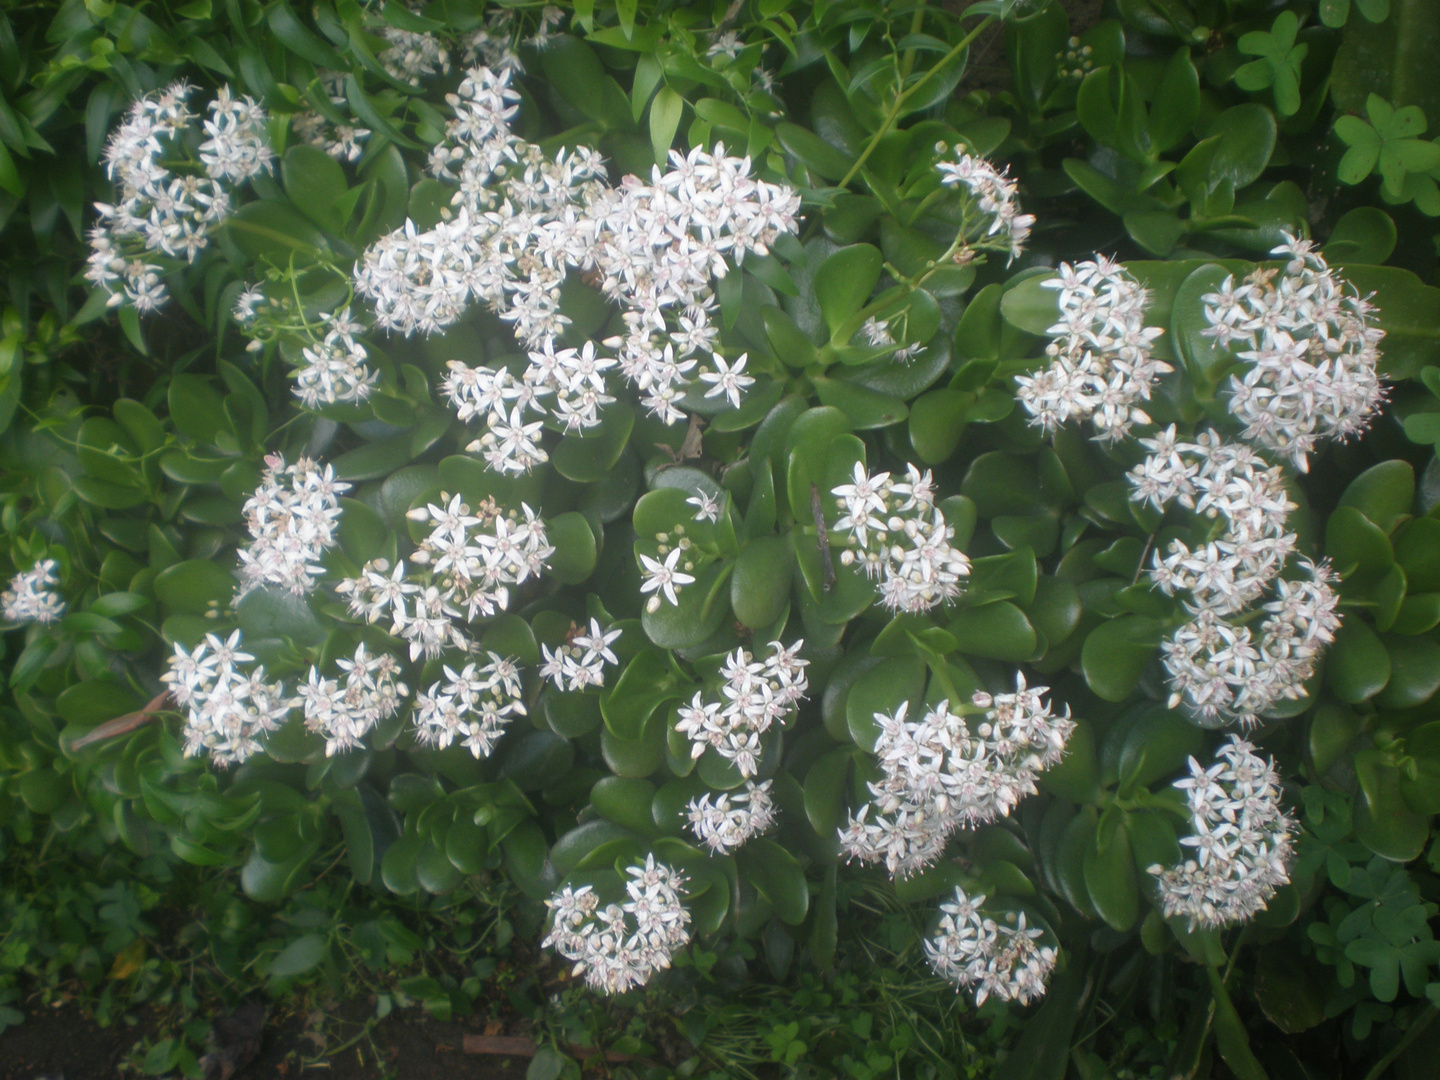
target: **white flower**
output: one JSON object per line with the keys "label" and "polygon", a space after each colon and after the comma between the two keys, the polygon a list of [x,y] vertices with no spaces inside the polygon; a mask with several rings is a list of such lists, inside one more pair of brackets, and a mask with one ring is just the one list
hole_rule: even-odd
{"label": "white flower", "polygon": [[352,486],[335,478],[332,466],[321,468],[313,460],[303,457],[288,467],[279,454],[267,456],[262,482],[243,507],[252,543],[238,552],[243,580],[241,595],[262,584],[276,584],[299,596],[311,592],[324,568],[317,563],[325,551],[336,543],[336,527],[340,516],[339,497]]}
{"label": "white flower", "polygon": [[34,622],[44,625],[56,622],[64,613],[66,604],[54,588],[59,584],[58,563],[53,559],[47,558],[37,561],[30,569],[14,574],[4,592],[0,594],[0,611],[7,622],[19,623]]}
{"label": "white flower", "polygon": [[696,513],[693,520],[714,523],[718,522],[721,503],[702,490],[694,496],[687,498],[686,504],[696,507]]}
{"label": "white flower", "polygon": [[975,198],[977,207],[990,221],[983,235],[988,238],[998,236],[1008,251],[1011,261],[1021,253],[1036,220],[1034,215],[1020,214],[1017,199],[1018,187],[1008,176],[1008,170],[998,170],[988,161],[957,150],[956,162],[941,161],[936,164],[943,185],[955,187],[963,184]]}
{"label": "white flower", "polygon": [[458,673],[449,666],[443,668],[447,683],[436,682],[424,693],[417,695],[414,720],[421,743],[443,749],[457,740],[477,758],[488,757],[513,717],[526,715],[518,669],[514,661],[487,651],[488,662],[484,666],[469,663]]}
{"label": "white flower", "polygon": [[613,995],[644,985],[658,971],[669,968],[674,951],[688,944],[690,916],[682,903],[687,879],[667,866],[656,862],[652,853],[643,865],[628,866],[624,903],[602,904],[590,886],[566,887],[546,902],[552,913],[551,933],[541,942],[574,963],[572,974],[584,974],[589,987]]}
{"label": "white flower", "polygon": [[[182,81],[133,103],[119,127],[112,134],[103,153],[107,177],[116,184],[115,202],[94,204],[101,221],[88,233],[91,249],[84,278],[108,294],[108,306],[132,305],[143,314],[159,309],[169,297],[160,276],[182,259],[189,264],[207,247],[211,228],[231,214],[231,195],[222,184],[242,182],[270,168],[274,156],[265,133],[266,114],[248,98],[234,99],[226,86],[210,105],[210,118],[202,125],[207,138],[199,144],[199,162],[190,153],[195,116],[185,104],[193,88]],[[173,167],[204,165],[204,172],[171,173]]]}
{"label": "white flower", "polygon": [[321,676],[318,669],[312,665],[306,683],[298,689],[307,728],[326,738],[326,755],[330,756],[360,747],[362,738],[379,722],[395,714],[402,698],[408,694],[408,687],[398,680],[399,660],[388,654],[371,655],[361,643],[350,660],[336,660],[337,667],[343,672],[343,683]]}
{"label": "white flower", "polygon": [[809,663],[798,656],[803,640],[786,647],[779,641],[772,641],[768,657],[760,662],[742,648],[730,653],[719,674],[724,678],[719,701],[704,702],[704,692],[697,692],[688,707],[681,708],[675,730],[692,742],[692,757],[698,758],[709,749],[735,764],[741,775],[747,779],[757,774],[761,751],[760,736],[776,723],[783,724],[804,697],[809,685],[803,670]]}
{"label": "white flower", "polygon": [[861,562],[868,576],[878,579],[881,602],[892,611],[917,613],[954,600],[970,570],[968,558],[951,544],[955,532],[934,502],[934,485],[929,471],[922,474],[913,464],[908,466],[904,481],[893,480],[888,472],[869,477],[860,462],[855,463],[853,482],[831,489],[844,513],[835,523],[835,528],[849,533],[849,545],[840,558],[846,566]]}
{"label": "white flower", "polygon": [[716,367],[716,372],[702,372],[699,377],[702,382],[713,384],[704,396],[708,398],[724,394],[734,408],[739,408],[742,391],[755,382],[753,378],[742,373],[749,354],[743,354],[731,365],[727,366],[726,361],[718,355],[712,356],[712,362]]}
{"label": "white flower", "polygon": [[1040,928],[1027,926],[1026,913],[1008,913],[994,919],[981,912],[986,896],[970,897],[957,885],[953,900],[939,905],[942,915],[935,935],[925,941],[925,952],[935,972],[960,987],[972,987],[977,1007],[991,996],[1025,1005],[1045,995],[1047,978],[1055,966],[1057,949],[1037,943],[1044,935]]}
{"label": "white flower", "polygon": [[1174,370],[1169,364],[1152,358],[1150,349],[1164,329],[1143,325],[1149,298],[1146,290],[1120,265],[1098,254],[1094,260],[1058,266],[1058,277],[1042,281],[1042,287],[1057,289],[1061,320],[1046,332],[1056,336],[1046,350],[1051,362],[1048,368],[1031,376],[1017,376],[1017,398],[1031,415],[1031,422],[1048,432],[1075,418],[1090,418],[1102,442],[1119,441],[1137,424],[1151,420],[1138,403],[1148,399],[1159,375]]}
{"label": "white flower", "polygon": [[1307,471],[1309,453],[1320,439],[1331,438],[1343,441],[1365,429],[1386,398],[1377,370],[1384,330],[1374,325],[1374,306],[1330,268],[1311,243],[1284,233],[1285,242],[1271,253],[1290,259],[1279,279],[1273,269],[1259,268],[1237,287],[1231,275],[1215,292],[1201,296],[1209,328],[1202,332],[1222,348],[1247,347],[1234,353],[1251,366],[1230,377],[1230,411],[1246,425],[1242,437],[1289,458],[1298,470]]}
{"label": "white flower", "polygon": [[224,640],[211,633],[190,653],[176,643],[167,671],[161,676],[176,703],[185,710],[184,751],[187,757],[207,753],[218,767],[242,763],[263,749],[262,736],[278,728],[298,701],[284,697],[283,684],[265,682],[264,666],[248,667],[255,657],[240,651],[241,633],[237,630]]}
{"label": "white flower", "polygon": [[661,593],[671,605],[678,605],[677,589],[695,581],[694,577],[676,568],[683,551],[677,546],[665,558],[663,562],[640,554],[643,579],[640,593],[655,593],[650,602],[650,610],[657,610]]}
{"label": "white flower", "polygon": [[757,785],[747,780],[744,791],[705,795],[689,801],[686,808],[690,827],[696,838],[713,852],[727,853],[741,846],[751,837],[766,832],[775,823],[775,806],[769,794],[770,780]]}
{"label": "white flower", "polygon": [[1217,752],[1217,764],[1208,769],[1191,757],[1189,777],[1173,784],[1186,793],[1193,834],[1180,840],[1196,854],[1174,867],[1150,866],[1148,871],[1157,877],[1166,917],[1186,917],[1191,928],[1217,929],[1253,918],[1281,886],[1288,883],[1296,823],[1279,805],[1280,779],[1272,762],[1255,755],[1253,745],[1232,735]]}
{"label": "white flower", "polygon": [[591,618],[588,632],[575,633],[573,629],[569,640],[552,652],[547,645],[540,645],[545,661],[540,670],[541,678],[551,680],[558,690],[574,692],[604,685],[604,666],[618,664],[618,659],[609,646],[622,635],[621,629],[603,631],[597,619]]}
{"label": "white flower", "polygon": [[884,778],[868,785],[872,798],[840,831],[841,846],[848,856],[866,862],[883,862],[892,877],[909,877],[939,858],[950,835],[960,828],[976,826],[1009,815],[1020,800],[1035,792],[1038,774],[1060,761],[1074,726],[1067,708],[1063,716],[1054,714],[1042,697],[1049,687],[1027,688],[1023,674],[1017,673],[1015,694],[975,694],[971,704],[985,716],[973,729],[943,700],[916,723],[907,719],[908,703],[903,703],[894,714],[874,714],[881,731],[874,750]]}

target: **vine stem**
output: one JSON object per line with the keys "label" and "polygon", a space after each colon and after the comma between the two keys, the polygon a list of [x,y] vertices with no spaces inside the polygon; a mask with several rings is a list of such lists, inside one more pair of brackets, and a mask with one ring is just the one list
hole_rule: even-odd
{"label": "vine stem", "polygon": [[865,148],[837,186],[845,189],[878,146],[879,141],[888,133],[897,121],[905,104],[925,86],[940,71],[952,62],[982,33],[996,21],[996,16],[989,14],[911,87],[898,95],[881,126],[868,141]]}

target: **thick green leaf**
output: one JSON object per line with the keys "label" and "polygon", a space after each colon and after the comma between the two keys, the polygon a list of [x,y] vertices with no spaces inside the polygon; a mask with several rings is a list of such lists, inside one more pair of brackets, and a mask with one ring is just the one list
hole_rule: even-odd
{"label": "thick green leaf", "polygon": [[1342,623],[1327,659],[1327,672],[1331,689],[1343,702],[1356,703],[1372,698],[1386,686],[1391,676],[1391,657],[1385,646],[1366,622],[1357,617],[1350,617]]}
{"label": "thick green leaf", "polygon": [[291,978],[308,973],[322,962],[328,951],[328,944],[322,934],[310,933],[304,935],[287,945],[272,961],[269,968],[269,975],[273,978]]}
{"label": "thick green leaf", "polygon": [[737,858],[742,873],[771,904],[782,921],[793,926],[803,922],[809,909],[809,891],[803,869],[791,853],[773,841],[762,839],[753,839],[740,849]]}
{"label": "thick green leaf", "polygon": [[820,266],[815,273],[814,290],[827,326],[832,335],[863,308],[878,282],[884,258],[879,249],[869,244],[856,244],[835,251]]}
{"label": "thick green leaf", "polygon": [[1353,507],[1387,534],[1393,532],[1397,524],[1411,513],[1415,492],[1415,479],[1413,467],[1408,462],[1396,459],[1380,463],[1364,471],[1347,486],[1337,505],[1344,507]]}
{"label": "thick green leaf", "polygon": [[235,592],[236,580],[223,564],[205,559],[195,559],[179,563],[160,572],[155,578],[154,586],[157,599],[173,611],[200,614],[229,605]]}
{"label": "thick green leaf", "polygon": [[1123,701],[1132,693],[1145,669],[1155,657],[1162,630],[1159,620],[1141,615],[1125,615],[1101,624],[1087,636],[1081,655],[1082,668],[1087,682],[1093,692],[1108,701]]}

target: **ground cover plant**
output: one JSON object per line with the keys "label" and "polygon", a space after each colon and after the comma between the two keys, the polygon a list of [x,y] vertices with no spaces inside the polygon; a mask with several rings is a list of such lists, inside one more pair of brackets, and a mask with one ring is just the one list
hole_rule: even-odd
{"label": "ground cover plant", "polygon": [[[1422,1067],[1436,1037],[1440,679],[1440,290],[1436,289],[1440,94],[1422,69],[1435,3],[1118,3],[1087,12],[1055,3],[319,4],[202,1],[172,11],[91,1],[0,13],[0,183],[9,293],[0,351],[7,693],[0,730],[0,820],[15,846],[105,843],[263,907],[341,891],[436,914],[489,881],[523,914],[506,918],[574,980],[567,1008],[611,995],[638,1014],[619,1051],[683,1073],[904,1075],[1370,1077]],[[343,934],[306,931],[248,969],[278,990],[354,964]],[[465,1012],[476,990],[431,979],[427,1005]],[[861,1000],[885,1016],[882,1036],[843,1018]],[[981,80],[968,64],[978,49],[1004,58],[1004,74]],[[559,1050],[535,1060],[536,1075],[576,1068]]]}

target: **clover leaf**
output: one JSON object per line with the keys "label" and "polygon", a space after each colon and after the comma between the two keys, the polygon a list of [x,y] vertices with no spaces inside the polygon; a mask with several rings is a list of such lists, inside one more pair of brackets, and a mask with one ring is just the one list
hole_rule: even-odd
{"label": "clover leaf", "polygon": [[1272,86],[1277,109],[1283,117],[1297,113],[1301,103],[1301,65],[1308,51],[1308,45],[1295,43],[1299,25],[1297,15],[1285,10],[1275,19],[1270,31],[1252,31],[1241,36],[1237,44],[1241,52],[1261,58],[1243,65],[1235,72],[1235,83],[1243,89],[1254,92]]}
{"label": "clover leaf", "polygon": [[1338,177],[1345,184],[1358,184],[1378,168],[1382,178],[1382,195],[1390,202],[1415,201],[1419,209],[1431,216],[1440,215],[1440,194],[1435,174],[1440,172],[1440,143],[1422,139],[1427,123],[1423,110],[1412,104],[1398,109],[1372,92],[1366,105],[1369,122],[1352,115],[1340,116],[1335,123],[1336,135],[1350,147],[1339,164]]}

